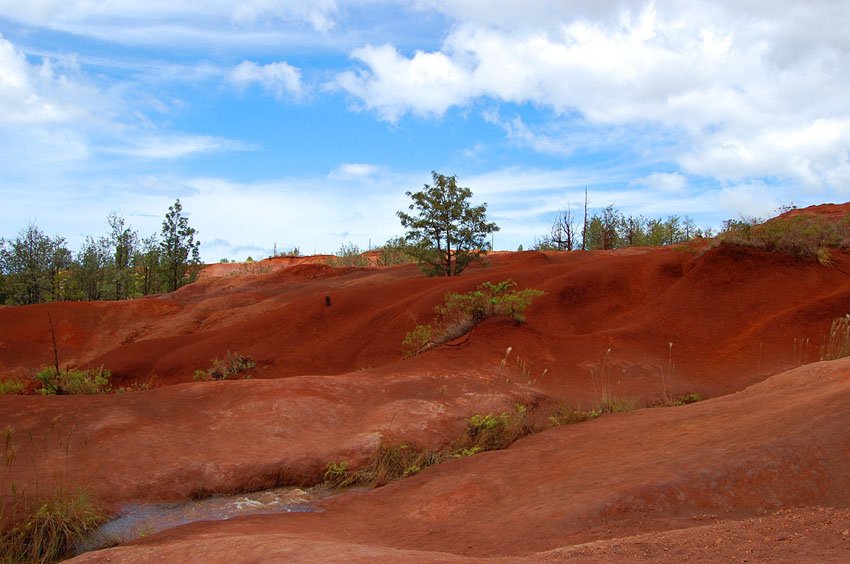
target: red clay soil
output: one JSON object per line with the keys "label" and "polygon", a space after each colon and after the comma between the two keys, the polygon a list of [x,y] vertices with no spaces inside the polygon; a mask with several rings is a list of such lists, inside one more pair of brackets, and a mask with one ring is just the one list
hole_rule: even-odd
{"label": "red clay soil", "polygon": [[850,472],[850,359],[806,366],[770,378],[739,393],[681,407],[649,409],[607,416],[586,423],[552,429],[520,440],[507,450],[476,455],[432,467],[414,476],[368,492],[343,495],[320,502],[321,513],[259,515],[226,521],[197,523],[167,531],[133,544],[82,556],[80,562],[161,560],[178,561],[271,559],[453,561],[455,556],[593,560],[630,559],[720,561],[732,560],[841,561],[850,558]]}
{"label": "red clay soil", "polygon": [[[254,274],[229,274],[215,264],[200,281],[171,294],[117,303],[60,303],[0,309],[0,377],[26,380],[53,360],[48,315],[53,319],[62,366],[104,366],[113,372],[116,385],[153,382],[154,390],[101,396],[0,396],[0,429],[12,427],[16,461],[2,476],[2,488],[85,487],[111,511],[125,503],[184,499],[199,495],[316,482],[328,462],[363,463],[383,440],[434,448],[450,444],[473,414],[500,413],[518,402],[530,404],[538,416],[557,401],[592,407],[606,394],[646,399],[697,391],[715,399],[683,407],[647,409],[550,430],[524,439],[505,451],[481,454],[430,468],[413,477],[364,494],[342,496],[321,502],[322,513],[263,516],[183,527],[90,558],[186,560],[244,560],[274,558],[432,561],[471,557],[700,560],[755,559],[847,559],[847,513],[850,502],[850,361],[814,364],[834,318],[850,312],[850,253],[834,251],[832,266],[739,246],[694,246],[577,253],[496,253],[455,279],[424,278],[415,266],[336,268],[320,263],[284,265]],[[402,339],[418,323],[427,323],[446,291],[467,291],[484,282],[508,279],[546,292],[528,308],[526,324],[491,318],[454,344],[403,360]],[[229,350],[252,357],[258,364],[246,381],[192,382],[192,374]],[[504,368],[499,367],[508,347],[513,348]]]}
{"label": "red clay soil", "polygon": [[[678,391],[695,391],[715,395],[738,390],[773,373],[814,360],[834,318],[846,314],[850,300],[850,254],[835,252],[833,268],[820,267],[817,262],[733,246],[721,246],[709,250],[656,248],[580,253],[503,253],[489,258],[487,268],[476,267],[453,279],[424,278],[413,265],[385,268],[334,268],[324,265],[299,265],[260,275],[204,279],[172,294],[116,303],[60,303],[0,309],[0,362],[9,376],[27,380],[37,369],[52,363],[48,312],[55,323],[61,365],[103,365],[114,373],[117,384],[151,381],[158,386],[192,381],[192,374],[229,350],[253,357],[259,365],[254,378],[275,378],[309,374],[343,374],[378,366],[395,371],[498,367],[507,347],[530,364],[540,388],[565,398],[575,398],[599,388],[602,380],[617,393],[640,396],[660,393],[663,370]],[[474,330],[459,346],[447,347],[401,362],[403,337],[418,323],[428,322],[446,291],[468,291],[483,282],[508,279],[547,292],[529,308],[525,325],[491,319]]]}

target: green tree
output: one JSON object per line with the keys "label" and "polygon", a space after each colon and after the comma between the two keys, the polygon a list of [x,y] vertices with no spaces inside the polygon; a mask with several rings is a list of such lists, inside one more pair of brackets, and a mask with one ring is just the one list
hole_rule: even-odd
{"label": "green tree", "polygon": [[160,246],[161,254],[160,258],[163,275],[163,290],[168,291],[173,291],[183,285],[192,281],[196,274],[196,267],[200,265],[199,250],[200,242],[193,240],[198,231],[188,225],[188,218],[182,214],[182,206],[178,198],[174,205],[170,206],[162,225]]}
{"label": "green tree", "polygon": [[602,210],[601,214],[594,214],[589,221],[586,232],[587,243],[586,248],[591,250],[598,249],[608,250],[617,248],[621,246],[621,239],[618,231],[623,222],[622,215],[613,205],[609,205]]}
{"label": "green tree", "polygon": [[60,272],[70,267],[72,255],[65,245],[65,239],[61,237],[48,237],[34,223],[30,223],[26,228],[22,229],[14,241],[0,241],[0,268],[5,278],[6,303],[17,305],[35,304],[63,298]]}
{"label": "green tree", "polygon": [[77,254],[72,276],[72,282],[76,290],[76,298],[91,301],[104,299],[106,292],[106,281],[110,256],[110,251],[107,240],[103,238],[96,240],[91,237],[87,237],[85,242]]}
{"label": "green tree", "polygon": [[137,233],[125,224],[124,217],[112,212],[107,219],[110,228],[109,243],[112,252],[110,282],[112,297],[117,300],[127,299],[131,296],[133,278],[131,268],[133,258],[137,251],[139,240]]}
{"label": "green tree", "polygon": [[427,275],[451,276],[460,274],[468,264],[491,249],[486,236],[500,229],[496,224],[486,221],[486,203],[478,206],[471,206],[469,201],[472,196],[470,188],[457,186],[457,176],[446,176],[433,171],[432,176],[434,185],[425,184],[422,191],[405,193],[414,201],[408,208],[415,214],[409,214],[402,211],[396,212],[403,227],[407,230],[405,238],[409,245],[408,252],[420,265]]}
{"label": "green tree", "polygon": [[143,238],[133,257],[132,262],[138,281],[136,285],[139,291],[143,295],[149,295],[158,292],[161,286],[160,279],[160,245],[155,233],[149,237]]}

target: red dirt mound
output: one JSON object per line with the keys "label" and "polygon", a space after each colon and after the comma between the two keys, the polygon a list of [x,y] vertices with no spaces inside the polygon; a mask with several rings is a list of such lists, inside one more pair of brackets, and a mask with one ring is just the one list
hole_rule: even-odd
{"label": "red dirt mound", "polygon": [[[228,350],[251,356],[259,363],[254,378],[275,378],[306,374],[341,374],[367,368],[430,370],[458,366],[497,367],[507,347],[531,365],[543,390],[568,397],[589,393],[603,381],[619,393],[640,396],[658,393],[663,372],[678,391],[699,391],[713,395],[734,391],[777,371],[816,360],[832,319],[846,313],[850,297],[850,254],[835,252],[833,269],[777,254],[725,245],[700,253],[682,249],[654,248],[582,253],[496,253],[485,267],[470,268],[461,278],[425,279],[414,265],[386,268],[333,268],[320,264],[291,266],[266,274],[201,280],[172,294],[119,303],[63,303],[0,309],[0,360],[10,375],[23,379],[53,361],[47,313],[55,320],[61,364],[104,366],[113,371],[117,383],[146,382],[169,384],[191,381],[194,370],[208,367],[212,358],[222,358]],[[468,291],[484,281],[498,281],[513,277],[521,287],[539,288],[547,292],[529,308],[525,326],[491,320],[476,329],[465,342],[403,361],[402,339],[418,323],[428,322],[446,291]]]}
{"label": "red dirt mound", "polygon": [[[132,545],[91,554],[82,561],[194,558],[212,554],[221,559],[246,559],[258,549],[267,557],[301,554],[325,558],[397,558],[420,561],[460,556],[545,558],[635,556],[633,551],[670,561],[686,556],[777,556],[771,545],[779,543],[810,557],[818,553],[830,559],[850,556],[846,530],[850,527],[850,475],[845,471],[850,449],[850,359],[802,367],[770,378],[740,393],[682,407],[643,410],[550,430],[521,440],[507,450],[476,455],[426,469],[418,475],[369,492],[339,496],[319,503],[322,513],[266,515],[195,524],[168,531]],[[753,546],[730,546],[727,534],[732,529],[737,537],[757,544]],[[806,533],[810,523],[825,542],[817,547]],[[818,505],[840,510],[775,511]],[[766,539],[757,537],[762,530],[776,536]],[[664,555],[662,546],[674,551]]]}

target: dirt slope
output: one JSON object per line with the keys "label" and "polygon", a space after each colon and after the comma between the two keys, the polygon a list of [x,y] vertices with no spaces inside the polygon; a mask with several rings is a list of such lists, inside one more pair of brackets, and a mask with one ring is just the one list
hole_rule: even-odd
{"label": "dirt slope", "polygon": [[[802,554],[836,560],[849,557],[850,476],[845,465],[850,457],[850,359],[807,366],[773,377],[742,392],[683,407],[650,409],[604,417],[592,422],[554,429],[524,439],[507,450],[482,454],[433,467],[413,477],[370,492],[342,496],[321,502],[322,513],[255,516],[222,522],[200,523],[168,531],[135,544],[85,556],[80,561],[136,561],[146,558],[199,560],[211,554],[220,559],[283,558],[287,556],[364,560],[375,557],[408,561],[453,560],[452,555],[472,557],[589,558],[722,559],[734,556],[794,560]],[[834,509],[797,510],[813,505]],[[775,545],[788,547],[789,552],[778,552]],[[750,546],[729,544],[736,539]]]}
{"label": "dirt slope", "polygon": [[[8,374],[23,379],[52,361],[48,314],[55,320],[61,364],[103,365],[112,370],[118,383],[153,381],[156,385],[190,382],[194,371],[230,350],[252,356],[260,364],[254,378],[275,378],[306,374],[342,374],[368,368],[400,366],[397,371],[497,366],[508,345],[538,373],[547,372],[537,385],[566,397],[588,392],[603,373],[620,394],[643,395],[660,390],[660,373],[673,363],[676,387],[685,391],[699,390],[714,395],[737,390],[770,374],[814,360],[832,319],[846,312],[850,296],[850,255],[835,253],[835,268],[822,268],[816,262],[723,245],[707,251],[658,248],[582,253],[503,253],[491,257],[487,268],[473,268],[457,279],[425,279],[413,265],[388,268],[334,268],[317,264],[298,265],[259,275],[204,279],[173,294],[119,303],[61,303],[19,308],[0,308],[0,361]],[[427,322],[446,291],[468,291],[482,282],[507,279],[547,292],[529,308],[527,325],[491,321],[479,327],[462,346],[435,351],[401,363],[403,336],[418,323]],[[325,307],[325,296],[331,297],[332,307]]]}

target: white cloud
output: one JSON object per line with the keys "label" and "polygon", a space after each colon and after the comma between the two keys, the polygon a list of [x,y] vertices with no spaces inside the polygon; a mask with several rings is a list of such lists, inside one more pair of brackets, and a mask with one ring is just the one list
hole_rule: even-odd
{"label": "white cloud", "polygon": [[632,184],[638,186],[642,186],[662,192],[671,193],[680,193],[684,191],[688,184],[687,178],[683,175],[678,173],[653,173],[646,176],[633,180]]}
{"label": "white cloud", "polygon": [[373,176],[386,171],[384,167],[372,164],[364,163],[343,163],[332,172],[328,177],[335,178],[360,178]]}
{"label": "white cloud", "polygon": [[[850,44],[846,39],[850,10],[840,8],[841,3],[778,1],[770,4],[663,1],[600,2],[546,1],[482,3],[470,1],[424,0],[414,4],[421,9],[438,9],[457,21],[438,51],[418,51],[407,57],[391,45],[369,46],[354,51],[351,56],[362,65],[358,71],[341,72],[335,83],[352,96],[360,107],[376,112],[383,119],[394,123],[407,114],[441,117],[451,107],[468,105],[480,99],[540,106],[550,109],[554,121],[579,117],[596,126],[656,127],[679,132],[678,151],[670,156],[687,171],[733,181],[762,176],[781,176],[815,189],[845,181],[850,170],[847,93],[850,89]],[[569,153],[570,144],[530,129],[521,120],[498,121],[512,140],[548,154]]]}
{"label": "white cloud", "polygon": [[122,146],[108,147],[103,150],[109,153],[152,159],[175,159],[197,154],[226,151],[244,151],[254,149],[250,145],[236,141],[216,137],[191,135],[169,135],[165,136],[148,136],[134,140],[132,146]]}
{"label": "white cloud", "polygon": [[281,61],[262,65],[249,61],[244,61],[234,68],[227,77],[230,82],[242,88],[255,83],[278,99],[282,99],[287,96],[297,99],[302,96],[301,72],[298,68]]}
{"label": "white cloud", "polygon": [[167,21],[173,26],[184,26],[186,30],[215,27],[252,26],[262,27],[270,23],[281,22],[291,25],[309,24],[315,31],[328,32],[334,27],[339,12],[335,0],[314,0],[308,3],[297,0],[196,0],[192,2],[177,2],[170,0],[112,0],[108,2],[93,2],[89,0],[0,0],[0,12],[6,17],[33,25],[43,26],[79,34],[100,36],[109,35],[110,30],[114,37],[134,28],[155,29]]}

